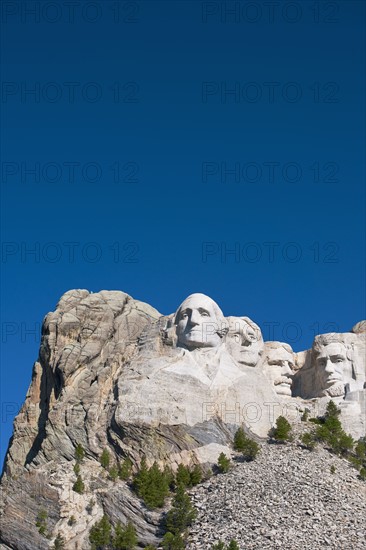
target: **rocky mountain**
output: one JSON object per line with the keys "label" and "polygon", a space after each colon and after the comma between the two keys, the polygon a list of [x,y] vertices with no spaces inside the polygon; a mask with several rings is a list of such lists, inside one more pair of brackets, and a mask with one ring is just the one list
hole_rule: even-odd
{"label": "rocky mountain", "polygon": [[[46,549],[51,548],[57,533],[62,533],[68,549],[89,550],[89,531],[106,513],[114,525],[120,520],[125,525],[129,520],[134,524],[141,546],[149,544],[158,545],[161,538],[161,510],[149,510],[123,480],[112,481],[99,459],[107,448],[113,465],[129,457],[136,472],[144,456],[149,466],[156,460],[161,466],[168,465],[175,470],[179,464],[200,464],[208,472],[222,451],[230,456],[234,431],[242,425],[248,435],[264,444],[269,430],[280,414],[300,426],[300,418],[306,407],[313,415],[321,414],[332,397],[342,410],[342,420],[347,430],[356,438],[365,435],[365,322],[358,323],[350,333],[323,335],[316,338],[312,349],[295,354],[286,343],[264,342],[259,327],[247,317],[225,317],[217,304],[207,296],[195,294],[187,298],[172,315],[163,316],[156,309],[119,291],[104,291],[94,294],[84,290],[72,290],[63,295],[55,310],[44,318],[39,356],[33,367],[32,381],[22,407],[14,423],[14,429],[5,461],[1,487],[0,509],[1,517],[0,548],[21,550]],[[78,445],[86,451],[82,466],[83,492],[75,491],[75,456]],[[276,462],[275,449],[267,448],[261,455],[267,463],[255,467],[267,469],[267,475],[278,475],[270,467],[272,459]],[[192,539],[190,548],[204,548],[209,538]],[[245,501],[245,510],[259,506],[257,496]],[[45,529],[38,529],[40,511],[46,511]],[[230,475],[238,478],[248,471],[239,466]],[[269,505],[277,489],[273,488],[266,501]]]}

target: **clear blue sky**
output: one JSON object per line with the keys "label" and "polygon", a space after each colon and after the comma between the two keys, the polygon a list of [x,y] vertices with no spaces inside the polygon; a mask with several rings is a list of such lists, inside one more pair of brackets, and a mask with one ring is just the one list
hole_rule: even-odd
{"label": "clear blue sky", "polygon": [[215,298],[226,315],[248,315],[262,327],[265,339],[288,340],[296,351],[310,347],[315,332],[346,331],[365,316],[365,197],[364,176],[365,126],[365,3],[361,1],[333,2],[280,2],[271,11],[266,2],[143,1],[136,2],[82,1],[71,11],[61,2],[2,2],[2,276],[1,459],[11,434],[13,417],[24,399],[38,351],[40,323],[65,291],[74,288],[122,290],[168,314],[191,292],[203,292]]}

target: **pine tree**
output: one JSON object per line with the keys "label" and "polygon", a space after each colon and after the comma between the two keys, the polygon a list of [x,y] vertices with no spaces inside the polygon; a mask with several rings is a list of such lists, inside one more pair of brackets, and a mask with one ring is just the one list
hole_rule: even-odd
{"label": "pine tree", "polygon": [[85,456],[85,452],[84,449],[80,443],[78,443],[75,449],[75,458],[78,463],[82,462]]}
{"label": "pine tree", "polygon": [[181,484],[186,487],[190,485],[191,480],[190,469],[183,465],[184,464],[179,464],[178,467],[176,475],[176,483],[177,485]]}
{"label": "pine tree", "polygon": [[130,478],[132,471],[132,461],[127,457],[119,466],[118,474],[120,478],[121,479],[126,481],[126,480]]}
{"label": "pine tree", "polygon": [[192,523],[196,516],[196,511],[192,504],[189,495],[184,491],[184,487],[181,483],[177,488],[175,496],[173,500],[172,507],[167,514],[166,519],[166,530],[174,535],[182,534],[188,526]]}
{"label": "pine tree", "polygon": [[340,410],[334,402],[333,400],[330,400],[328,404],[327,403],[325,418],[337,418],[340,414],[341,411]]}
{"label": "pine tree", "polygon": [[124,529],[119,521],[115,529],[115,534],[113,538],[113,542],[112,543],[115,550],[133,550],[135,547],[138,541],[136,534],[136,530],[131,522],[128,523]]}
{"label": "pine tree", "polygon": [[107,516],[105,514],[99,522],[98,522],[91,528],[89,536],[89,541],[91,542],[93,550],[97,550],[105,545],[110,544],[111,540],[111,525]]}
{"label": "pine tree", "polygon": [[185,549],[185,545],[183,540],[180,534],[174,535],[173,533],[169,532],[164,535],[162,543],[162,547],[166,550],[183,550]]}
{"label": "pine tree", "polygon": [[245,434],[243,428],[240,427],[236,432],[234,438],[234,449],[237,451],[242,451],[245,449],[246,439],[247,439]]}
{"label": "pine tree", "polygon": [[271,433],[274,439],[280,442],[284,442],[292,440],[291,439],[291,433],[292,429],[291,425],[285,417],[281,416],[279,416],[276,421],[276,427],[271,430]]}
{"label": "pine tree", "polygon": [[200,465],[195,465],[191,471],[190,474],[190,484],[193,486],[198,484],[202,481],[203,475],[202,469]]}
{"label": "pine tree", "polygon": [[160,469],[155,461],[153,465],[149,470],[146,466],[146,461],[143,459],[141,463],[141,467],[134,480],[134,486],[139,497],[142,498],[147,506],[152,509],[157,507],[161,507],[164,505],[165,499],[169,492],[169,480],[165,474]]}
{"label": "pine tree", "polygon": [[232,539],[229,544],[228,546],[228,550],[240,550],[237,542],[233,539]]}
{"label": "pine tree", "polygon": [[225,550],[225,545],[221,540],[219,541],[215,544],[212,546],[212,550]]}
{"label": "pine tree", "polygon": [[229,458],[222,452],[219,456],[218,461],[218,467],[221,473],[226,473],[229,471],[231,462]]}
{"label": "pine tree", "polygon": [[59,533],[58,533],[54,541],[54,543],[52,549],[53,550],[63,550],[65,547],[65,541],[63,536]]}
{"label": "pine tree", "polygon": [[78,493],[80,494],[84,493],[85,487],[85,486],[80,475],[78,475],[76,480],[73,486],[73,490]]}
{"label": "pine tree", "polygon": [[100,458],[100,462],[103,468],[108,469],[110,465],[110,454],[108,450],[106,449],[104,449]]}
{"label": "pine tree", "polygon": [[118,466],[114,465],[109,469],[109,475],[112,481],[116,481],[119,472],[117,467]]}

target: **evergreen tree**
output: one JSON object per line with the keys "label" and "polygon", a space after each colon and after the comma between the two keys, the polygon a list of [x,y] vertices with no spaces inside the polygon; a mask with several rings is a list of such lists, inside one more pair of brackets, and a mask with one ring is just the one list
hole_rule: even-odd
{"label": "evergreen tree", "polygon": [[239,547],[238,543],[233,539],[232,539],[229,544],[228,546],[228,550],[240,550]]}
{"label": "evergreen tree", "polygon": [[312,450],[315,448],[316,444],[316,440],[314,439],[314,435],[310,432],[304,432],[300,437],[300,439],[302,443],[307,449]]}
{"label": "evergreen tree", "polygon": [[271,434],[273,438],[277,441],[282,442],[286,442],[291,440],[291,433],[292,429],[291,425],[285,417],[279,416],[276,421],[276,427],[271,430]]}
{"label": "evergreen tree", "polygon": [[212,550],[225,550],[225,545],[221,540],[219,541],[212,546]]}
{"label": "evergreen tree", "polygon": [[179,464],[178,467],[176,474],[176,483],[177,485],[181,484],[186,487],[190,485],[191,479],[190,471],[188,467],[184,466],[183,464]]}
{"label": "evergreen tree", "polygon": [[110,465],[110,454],[108,450],[106,449],[104,449],[100,458],[100,462],[103,468],[108,469]]}
{"label": "evergreen tree", "polygon": [[245,448],[246,440],[247,438],[242,427],[240,427],[236,432],[234,438],[234,449],[239,452],[244,450]]}
{"label": "evergreen tree", "polygon": [[130,521],[124,529],[119,521],[115,529],[115,534],[113,538],[113,546],[114,550],[133,550],[137,544],[138,540],[136,535],[136,531],[132,523]]}
{"label": "evergreen tree", "polygon": [[75,464],[73,469],[75,474],[78,476],[80,473],[80,464],[79,462],[75,462],[77,463]]}
{"label": "evergreen tree", "polygon": [[109,545],[111,541],[111,525],[107,516],[105,514],[99,522],[98,522],[91,528],[89,536],[89,540],[91,543],[93,550],[98,550],[103,547]]}
{"label": "evergreen tree", "polygon": [[109,469],[109,475],[112,481],[116,481],[119,472],[117,467],[118,466],[114,465]]}
{"label": "evergreen tree", "polygon": [[192,523],[196,516],[196,511],[192,504],[189,495],[184,491],[184,487],[181,483],[177,488],[175,496],[173,500],[172,507],[167,514],[166,519],[166,530],[174,535],[182,534],[188,526]]}
{"label": "evergreen tree", "polygon": [[75,449],[75,458],[78,463],[82,462],[85,456],[85,452],[84,449],[80,443],[78,443]]}
{"label": "evergreen tree", "polygon": [[63,536],[59,533],[58,533],[54,541],[54,543],[52,549],[53,550],[63,550],[65,547],[65,542]]}
{"label": "evergreen tree", "polygon": [[243,458],[248,461],[254,460],[260,450],[260,446],[253,440],[246,435],[243,428],[239,428],[236,432],[234,438],[234,449],[238,451],[242,452]]}
{"label": "evergreen tree", "polygon": [[84,493],[85,487],[85,486],[80,475],[78,475],[76,480],[73,486],[73,490],[78,493],[80,494]]}
{"label": "evergreen tree", "polygon": [[231,462],[229,458],[222,452],[219,456],[218,461],[218,467],[220,472],[222,473],[226,473],[229,471]]}
{"label": "evergreen tree", "polygon": [[169,532],[164,535],[162,543],[162,547],[166,550],[183,550],[185,549],[185,545],[183,540],[180,534],[174,535],[173,533]]}
{"label": "evergreen tree", "polygon": [[146,461],[142,459],[141,467],[134,480],[134,487],[139,497],[142,498],[147,506],[152,509],[158,507],[163,507],[166,497],[169,493],[169,480],[165,474],[160,469],[155,461],[153,465],[149,470],[146,466]]}
{"label": "evergreen tree", "polygon": [[334,402],[333,400],[330,400],[328,404],[327,403],[325,418],[337,418],[340,414],[341,411],[340,410]]}
{"label": "evergreen tree", "polygon": [[202,481],[203,475],[202,469],[200,465],[195,465],[191,471],[190,474],[190,485],[194,486],[195,485],[199,484]]}
{"label": "evergreen tree", "polygon": [[132,471],[132,462],[128,457],[120,463],[118,473],[120,479],[125,480],[129,479],[131,475]]}
{"label": "evergreen tree", "polygon": [[36,525],[38,528],[39,533],[44,536],[46,536],[47,526],[47,521],[48,515],[46,510],[44,509],[40,509],[37,515],[36,521]]}

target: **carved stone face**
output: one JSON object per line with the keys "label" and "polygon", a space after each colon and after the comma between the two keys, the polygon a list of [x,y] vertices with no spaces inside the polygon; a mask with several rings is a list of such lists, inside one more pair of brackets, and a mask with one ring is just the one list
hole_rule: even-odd
{"label": "carved stone face", "polygon": [[324,392],[331,397],[342,396],[345,392],[345,385],[353,381],[354,378],[353,373],[352,363],[347,357],[347,351],[345,346],[341,343],[332,343],[320,347],[320,352],[316,358],[316,374],[317,382],[319,386],[319,390]]}
{"label": "carved stone face", "polygon": [[186,299],[180,306],[176,314],[175,319],[177,338],[177,345],[185,348],[189,350],[206,347],[217,347],[222,343],[222,339],[220,335],[223,328],[224,318],[220,309],[216,303],[210,298],[203,294],[193,294]]}
{"label": "carved stone face", "polygon": [[229,331],[227,337],[227,346],[234,359],[239,363],[254,367],[258,364],[261,355],[264,347],[263,340],[260,329],[253,323],[249,324],[245,319],[237,317],[228,317]]}
{"label": "carved stone face", "polygon": [[292,381],[294,362],[293,353],[281,346],[274,348],[269,348],[267,351],[267,359],[264,366],[266,376],[273,382],[276,393],[280,395],[291,396]]}

